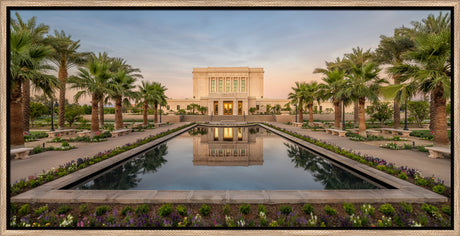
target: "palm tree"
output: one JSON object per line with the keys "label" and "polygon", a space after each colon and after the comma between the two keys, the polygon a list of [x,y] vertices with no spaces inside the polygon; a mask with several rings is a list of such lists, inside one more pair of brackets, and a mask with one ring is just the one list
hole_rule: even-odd
{"label": "palm tree", "polygon": [[[412,39],[406,35],[399,33],[400,29],[396,29],[393,37],[389,37],[382,35],[380,36],[381,40],[379,45],[376,51],[376,60],[380,63],[390,64],[392,66],[388,69],[399,66],[404,60],[404,54],[410,50],[414,47],[414,43]],[[395,97],[393,106],[394,108],[393,118],[394,122],[394,128],[400,128],[400,101]],[[395,73],[390,73],[395,85],[401,84],[401,74]]]}
{"label": "palm tree", "polygon": [[[42,24],[37,25],[36,21],[36,17],[32,17],[26,24],[17,12],[16,13],[17,20],[13,19],[11,21],[11,27],[15,32],[19,32],[24,31],[29,32],[32,38],[32,44],[43,44],[43,36],[48,32],[49,26]],[[24,132],[29,132],[30,120],[30,80],[23,80],[23,89],[22,94],[23,100],[24,128]]]}
{"label": "palm tree", "polygon": [[146,126],[148,125],[148,114],[149,104],[151,104],[153,100],[152,96],[152,92],[153,88],[152,83],[144,81],[143,82],[142,80],[141,85],[137,85],[139,90],[137,94],[137,100],[141,102],[143,110],[143,125]]}
{"label": "palm tree", "polygon": [[158,123],[158,106],[161,105],[163,106],[167,104],[166,103],[167,96],[163,93],[168,89],[156,81],[152,83],[152,88],[151,92],[152,102],[154,106],[154,123]]}
{"label": "palm tree", "polygon": [[111,78],[108,83],[108,89],[109,89],[107,98],[111,99],[115,101],[115,129],[117,130],[123,128],[122,107],[122,103],[129,104],[128,98],[135,98],[135,92],[131,90],[135,87],[133,84],[136,80],[136,79],[130,76],[123,70],[119,70],[117,73],[113,74]]}
{"label": "palm tree", "polygon": [[319,84],[315,81],[313,82],[307,83],[306,86],[307,90],[304,96],[304,102],[305,100],[307,107],[308,105],[309,113],[309,121],[311,125],[313,122],[313,104],[315,100],[320,97],[319,94]]}
{"label": "palm tree", "polygon": [[[323,71],[323,75],[327,76],[321,79],[326,83],[324,84],[320,84],[319,87],[323,92],[323,100],[332,100],[334,107],[335,116],[334,117],[334,125],[336,129],[340,129],[341,114],[342,112],[340,104],[342,100],[340,96],[340,92],[343,88],[345,71],[337,69],[331,70],[327,70]],[[314,74],[317,71],[315,70]]]}
{"label": "palm tree", "polygon": [[91,104],[92,108],[91,117],[91,132],[94,133],[99,131],[98,106],[99,102],[108,91],[107,86],[107,82],[110,78],[111,74],[108,70],[109,68],[109,64],[103,61],[100,61],[94,58],[87,63],[86,68],[79,68],[79,72],[77,76],[70,77],[68,82],[70,83],[72,88],[80,89],[81,91],[77,92],[74,97],[76,103],[82,95],[91,95]]}
{"label": "palm tree", "polygon": [[366,98],[370,100],[374,101],[378,100],[378,91],[382,83],[386,83],[386,80],[378,78],[378,74],[380,70],[376,64],[371,62],[367,62],[359,65],[351,64],[351,69],[352,73],[346,76],[349,78],[346,83],[344,87],[346,88],[339,92],[341,96],[345,96],[350,98],[358,102],[359,112],[359,134],[365,137],[366,136],[365,113],[365,104]]}
{"label": "palm tree", "polygon": [[303,123],[303,107],[307,91],[307,86],[305,82],[295,82],[296,87],[292,87],[293,92],[289,93],[288,98],[291,102],[293,104],[297,104],[297,108],[299,109],[299,122],[302,123]]}
{"label": "palm tree", "polygon": [[[372,58],[372,54],[369,49],[366,51],[363,50],[363,48],[358,47],[352,49],[352,53],[345,54],[344,61],[346,69],[346,74],[351,74],[352,72],[352,66],[353,64],[359,67],[365,63],[370,61]],[[359,122],[359,108],[358,101],[354,100],[354,119],[355,127]]]}
{"label": "palm tree", "polygon": [[431,111],[430,120],[430,124],[431,128],[434,133],[434,143],[442,145],[450,144],[447,131],[446,100],[450,97],[451,71],[451,42],[450,17],[449,13],[445,15],[441,14],[437,17],[430,15],[419,24],[413,23],[416,31],[415,44],[415,49],[408,53],[408,58],[415,61],[417,68],[414,73],[414,78],[420,85],[419,90],[430,95]]}
{"label": "palm tree", "polygon": [[80,47],[79,40],[75,41],[72,40],[70,35],[66,35],[64,31],[60,31],[55,30],[54,35],[55,36],[49,35],[45,41],[49,45],[53,47],[54,51],[49,60],[58,67],[59,89],[59,103],[58,128],[60,129],[64,128],[65,124],[65,104],[66,84],[68,76],[68,70],[75,66],[79,66],[84,64],[88,59],[89,53],[85,53],[77,52],[77,49]]}
{"label": "palm tree", "polygon": [[26,31],[17,32],[13,27],[10,36],[10,106],[10,145],[14,147],[24,145],[24,140],[23,136],[24,128],[23,121],[22,86],[25,81],[31,81],[36,87],[40,88],[49,93],[57,83],[56,78],[52,76],[45,74],[44,71],[52,69],[49,65],[44,64],[44,60],[52,53],[52,48],[38,44],[34,44],[34,39],[31,33]]}

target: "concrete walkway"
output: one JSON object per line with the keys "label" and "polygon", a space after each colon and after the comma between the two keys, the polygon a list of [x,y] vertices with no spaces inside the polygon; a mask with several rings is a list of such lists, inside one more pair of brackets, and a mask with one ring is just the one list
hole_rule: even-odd
{"label": "concrete walkway", "polygon": [[144,138],[150,135],[155,135],[167,130],[176,128],[186,124],[183,122],[164,126],[154,129],[148,129],[143,132],[133,132],[128,135],[108,139],[107,141],[94,143],[85,143],[86,145],[66,151],[49,151],[32,155],[31,155],[29,159],[19,159],[11,160],[10,165],[10,171],[11,177],[10,182],[14,183],[23,178],[27,179],[29,176],[33,176],[41,174],[43,170],[47,171],[52,168],[56,168],[73,160],[77,160],[78,158],[91,157],[100,152],[130,143],[134,143],[136,140]]}
{"label": "concrete walkway", "polygon": [[294,132],[312,137],[329,143],[334,144],[347,150],[351,149],[362,154],[366,154],[383,159],[390,163],[394,163],[397,167],[401,166],[405,166],[421,171],[422,175],[426,177],[430,177],[434,175],[437,178],[443,180],[446,186],[451,186],[451,159],[434,159],[428,158],[428,153],[408,150],[390,150],[351,140],[347,137],[339,137],[324,133],[326,132],[313,131],[296,127],[282,123],[272,122],[268,122],[269,124]]}

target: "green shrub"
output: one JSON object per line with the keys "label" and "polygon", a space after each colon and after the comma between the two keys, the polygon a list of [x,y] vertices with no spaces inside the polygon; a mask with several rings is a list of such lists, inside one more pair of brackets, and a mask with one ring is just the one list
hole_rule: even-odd
{"label": "green shrub", "polygon": [[330,216],[335,215],[337,214],[336,210],[331,207],[328,205],[327,204],[324,208],[324,210],[328,216],[329,214]]}
{"label": "green shrub", "polygon": [[388,168],[384,165],[378,165],[376,168],[379,170],[384,171]]}
{"label": "green shrub", "polygon": [[182,216],[186,216],[187,214],[187,209],[186,207],[182,205],[178,205],[177,207],[176,205],[176,210],[178,214]]}
{"label": "green shrub", "polygon": [[133,209],[129,206],[127,206],[123,208],[121,212],[121,215],[126,216],[129,212],[133,212]]}
{"label": "green shrub", "polygon": [[415,180],[416,185],[422,186],[426,186],[428,183],[428,182],[425,178],[421,177],[416,177],[416,182]]}
{"label": "green shrub", "polygon": [[159,209],[159,215],[163,217],[165,217],[171,214],[172,212],[172,205],[170,204],[163,204]]}
{"label": "green shrub", "polygon": [[258,205],[258,215],[261,211],[262,212],[266,214],[267,212],[266,207],[263,205]]}
{"label": "green shrub", "polygon": [[67,205],[62,205],[64,206],[60,206],[57,210],[57,213],[58,215],[65,214],[71,210],[71,207]]}
{"label": "green shrub", "polygon": [[345,203],[344,202],[343,207],[346,213],[349,213],[347,214],[351,215],[355,213],[355,209],[353,204],[349,203]]}
{"label": "green shrub", "polygon": [[110,211],[110,207],[108,206],[104,206],[106,205],[97,207],[95,212],[96,216],[101,216],[105,214],[109,211]]}
{"label": "green shrub", "polygon": [[206,216],[209,215],[211,209],[208,205],[204,204],[203,203],[201,207],[200,207],[199,211],[202,216]]}
{"label": "green shrub", "polygon": [[401,202],[400,204],[402,208],[403,212],[408,213],[412,213],[413,211],[412,205],[404,202]]}
{"label": "green shrub", "polygon": [[12,215],[16,214],[16,213],[18,210],[18,206],[15,204],[11,203],[10,206],[10,212]]}
{"label": "green shrub", "polygon": [[138,216],[142,214],[148,214],[148,213],[150,209],[148,204],[141,204],[143,205],[138,205],[136,208],[135,212]]}
{"label": "green shrub", "polygon": [[408,178],[408,177],[404,172],[400,172],[398,176],[398,178],[405,180],[409,179]]}
{"label": "green shrub", "polygon": [[223,214],[226,215],[230,215],[230,206],[227,204],[226,203],[223,207]]}
{"label": "green shrub", "polygon": [[384,204],[380,206],[379,211],[383,214],[387,216],[393,216],[395,212],[395,210],[391,204]]}
{"label": "green shrub", "polygon": [[429,214],[433,215],[433,214],[438,212],[439,210],[438,208],[432,205],[426,203],[422,204],[422,208],[421,206],[422,210],[423,210]]}
{"label": "green shrub", "polygon": [[445,189],[444,185],[439,184],[437,185],[432,187],[433,192],[435,192],[441,194],[445,191]]}
{"label": "green shrub", "polygon": [[374,214],[375,208],[369,204],[363,204],[361,207],[361,212],[366,215],[372,216]]}
{"label": "green shrub", "polygon": [[285,205],[281,205],[283,206],[280,206],[279,210],[280,210],[282,214],[287,215],[292,212],[292,210],[291,206]]}
{"label": "green shrub", "polygon": [[71,145],[67,142],[62,142],[62,147],[68,147]]}
{"label": "green shrub", "polygon": [[240,212],[245,215],[248,215],[250,211],[250,205],[248,204],[242,204],[239,208]]}
{"label": "green shrub", "polygon": [[48,210],[48,205],[44,205],[46,206],[39,207],[39,208],[34,210],[35,215],[39,215]]}
{"label": "green shrub", "polygon": [[29,204],[25,204],[21,206],[18,211],[19,215],[23,215],[22,216],[29,214],[30,210],[30,208]]}
{"label": "green shrub", "polygon": [[447,205],[442,205],[442,209],[441,207],[442,212],[443,212],[448,215],[450,216],[451,214],[451,207]]}
{"label": "green shrub", "polygon": [[310,204],[305,203],[302,208],[302,210],[305,214],[309,215],[314,212],[314,209],[312,205]]}
{"label": "green shrub", "polygon": [[82,214],[86,213],[87,211],[88,213],[88,206],[85,204],[83,204],[79,206],[80,212]]}

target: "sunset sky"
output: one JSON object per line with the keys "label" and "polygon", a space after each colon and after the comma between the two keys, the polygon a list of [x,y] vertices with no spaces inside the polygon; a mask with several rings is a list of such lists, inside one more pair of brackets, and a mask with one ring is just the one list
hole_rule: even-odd
{"label": "sunset sky", "polygon": [[[37,22],[49,25],[51,34],[55,30],[63,30],[75,40],[80,40],[80,51],[105,52],[112,57],[122,57],[132,66],[140,69],[145,80],[162,82],[168,89],[166,95],[171,98],[192,98],[192,69],[198,67],[235,67],[239,66],[260,67],[265,69],[264,98],[286,98],[295,81],[320,80],[321,75],[312,73],[316,67],[325,67],[325,61],[331,61],[358,46],[367,49],[374,49],[379,45],[380,35],[392,36],[394,29],[403,25],[410,26],[410,21],[419,21],[431,14],[438,15],[440,11],[413,10],[291,10],[123,10],[23,10],[18,12],[25,21],[33,16],[37,16]],[[76,92],[70,92],[67,97],[73,103],[72,95]],[[85,98],[80,103],[87,103],[90,98]],[[10,14],[15,19],[15,10]]]}

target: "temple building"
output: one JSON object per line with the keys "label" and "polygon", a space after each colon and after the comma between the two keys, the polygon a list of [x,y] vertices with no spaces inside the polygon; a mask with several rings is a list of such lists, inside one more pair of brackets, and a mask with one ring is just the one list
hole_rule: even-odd
{"label": "temple building", "polygon": [[286,99],[268,99],[264,98],[264,72],[263,68],[235,67],[210,67],[206,68],[193,68],[193,99],[167,99],[168,106],[166,109],[169,111],[178,111],[181,109],[186,109],[187,105],[194,103],[208,108],[207,115],[248,115],[250,108],[254,107],[259,112],[266,112],[266,105],[273,106],[277,104],[282,106],[289,101]]}

